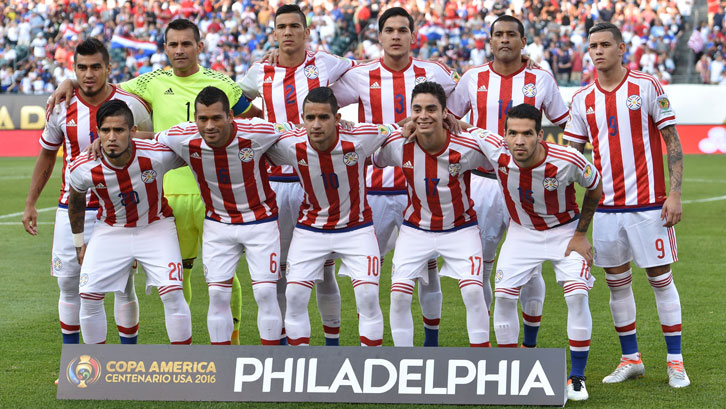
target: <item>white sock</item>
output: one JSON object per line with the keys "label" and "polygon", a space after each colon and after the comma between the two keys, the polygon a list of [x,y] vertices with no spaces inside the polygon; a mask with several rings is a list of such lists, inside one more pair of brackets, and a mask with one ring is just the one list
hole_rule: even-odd
{"label": "white sock", "polygon": [[120,337],[131,338],[138,336],[139,320],[139,308],[137,296],[135,292],[134,281],[134,275],[137,269],[132,269],[129,275],[126,288],[123,291],[114,293],[114,314],[116,323]]}
{"label": "white sock", "polygon": [[63,334],[76,334],[80,332],[80,328],[79,313],[81,300],[79,294],[79,277],[58,277],[58,284],[60,292],[58,307],[61,330]]}
{"label": "white sock", "polygon": [[467,326],[469,341],[471,346],[488,346],[489,342],[489,317],[485,301],[481,282],[474,280],[458,280],[462,298],[466,308]]}
{"label": "white sock", "polygon": [[501,347],[507,346],[510,347],[517,346],[518,342],[520,328],[519,325],[519,320],[517,316],[517,298],[512,298],[504,296],[500,293],[494,293],[497,295],[494,308],[493,321],[497,344]]}
{"label": "white sock", "polygon": [[395,346],[413,346],[413,320],[411,310],[412,295],[415,284],[415,280],[401,280],[392,283],[391,291],[390,314],[390,324],[393,341]]}
{"label": "white sock", "polygon": [[211,344],[229,344],[231,341],[231,337],[233,330],[233,319],[230,305],[232,292],[232,283],[227,284],[217,283],[208,283],[209,305],[207,320],[208,320],[208,330]]}
{"label": "white sock", "polygon": [[592,319],[588,303],[588,294],[585,290],[571,293],[564,297],[568,307],[567,332],[569,340],[582,341],[590,341],[592,332]]}
{"label": "white sock", "polygon": [[282,319],[277,297],[277,284],[265,281],[260,282],[252,281],[253,294],[258,307],[257,324],[262,345],[279,345],[279,341],[282,328]]}
{"label": "white sock", "polygon": [[[632,269],[619,274],[606,274],[606,280],[610,293],[610,299],[609,304],[615,328],[618,336],[626,336],[636,334],[636,329],[635,325],[636,319],[636,306],[632,288]],[[624,358],[635,360],[639,359],[639,355],[636,351],[635,353],[623,354]]]}
{"label": "white sock", "polygon": [[316,282],[316,300],[326,338],[339,338],[341,315],[341,297],[339,288],[335,274],[335,264],[334,260],[326,260],[323,268],[324,276],[323,281]]}
{"label": "white sock", "polygon": [[546,290],[545,283],[541,274],[541,265],[538,266],[539,272],[533,275],[529,282],[522,286],[520,290],[520,302],[522,307],[523,319],[525,325],[535,327],[539,327],[542,313]]}
{"label": "white sock", "polygon": [[442,294],[441,290],[437,264],[435,258],[428,261],[427,267],[428,279],[428,284],[424,285],[422,280],[418,280],[418,292],[419,300],[424,321],[424,327],[431,329],[438,330],[440,324],[442,304]]}
{"label": "white sock", "polygon": [[667,273],[654,277],[647,276],[655,295],[657,309],[663,333],[666,338],[667,346],[669,350],[667,360],[670,361],[684,361],[680,351],[680,340],[672,337],[676,337],[680,338],[682,321],[681,314],[681,307],[679,294],[673,280],[673,276],[671,270]]}
{"label": "white sock", "polygon": [[359,335],[362,346],[382,346],[383,329],[384,325],[383,317],[379,302],[379,288],[377,283],[371,282],[362,282],[354,280],[353,284],[357,308],[359,316]]}
{"label": "white sock", "polygon": [[104,306],[104,299],[105,295],[102,293],[80,293],[81,300],[80,311],[79,315],[81,328],[81,333],[85,344],[101,344],[106,342],[107,328],[107,324]]}
{"label": "white sock", "polygon": [[165,316],[165,322],[168,335],[171,344],[191,344],[192,338],[192,332],[191,315],[189,307],[185,300],[181,286],[179,289],[167,292],[160,296],[164,306]]}
{"label": "white sock", "polygon": [[289,345],[309,345],[310,341],[310,323],[308,311],[308,306],[312,289],[314,285],[314,281],[288,281],[286,292],[286,296],[287,308],[285,318],[285,328],[287,333]]}

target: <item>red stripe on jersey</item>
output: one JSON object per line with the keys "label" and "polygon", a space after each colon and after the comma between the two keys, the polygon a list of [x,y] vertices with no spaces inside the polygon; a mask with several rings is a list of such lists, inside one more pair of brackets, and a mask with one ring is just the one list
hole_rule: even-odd
{"label": "red stripe on jersey", "polygon": [[338,193],[339,181],[333,163],[331,156],[328,152],[322,152],[318,151],[321,172],[324,184],[324,189],[328,204],[328,221],[324,224],[323,229],[334,229],[340,218],[340,197]]}
{"label": "red stripe on jersey", "polygon": [[[148,213],[148,223],[150,224],[156,220],[158,220],[159,208],[159,204],[158,200],[159,196],[157,183],[160,178],[156,178],[150,183],[144,183],[149,206]],[[147,157],[138,156],[139,166],[142,174],[148,170],[153,170],[153,166],[151,160]]]}
{"label": "red stripe on jersey", "polygon": [[434,231],[442,229],[443,223],[443,215],[439,201],[438,188],[439,179],[437,169],[438,167],[437,158],[425,153],[425,170],[426,196],[427,202],[431,215],[430,230]]}
{"label": "red stripe on jersey", "polygon": [[477,90],[477,106],[472,106],[471,109],[472,115],[477,115],[476,126],[486,130],[487,108],[487,99],[489,83],[490,73],[489,69],[478,73]]}
{"label": "red stripe on jersey", "polygon": [[[454,210],[454,215],[463,215],[465,210],[463,204],[464,200],[459,179],[460,178],[452,176],[450,177],[448,186],[451,194],[451,200]],[[449,164],[458,164],[461,159],[461,155],[459,152],[449,149]],[[459,217],[458,224],[455,219],[455,226],[458,226],[468,221],[466,217]],[[463,177],[463,174],[458,176]]]}
{"label": "red stripe on jersey", "polygon": [[500,76],[500,87],[498,117],[498,126],[497,135],[504,135],[504,131],[507,112],[511,108],[512,100],[512,84],[513,80],[512,76]]}
{"label": "red stripe on jersey", "polygon": [[[255,161],[251,161],[247,162],[241,161],[242,173],[244,180],[245,193],[250,210],[254,211],[255,220],[260,220],[266,218],[266,210],[261,202],[257,187],[257,182],[254,171],[255,165]],[[238,138],[238,148],[241,150],[245,148],[251,149],[252,145],[252,141],[244,138]],[[266,171],[259,172],[266,178]],[[269,183],[262,182],[269,187]],[[227,157],[225,151],[225,158]]]}
{"label": "red stripe on jersey", "polygon": [[358,103],[358,122],[360,123],[364,123],[365,121],[365,112],[364,105],[361,98],[359,96]]}
{"label": "red stripe on jersey", "polygon": [[[560,224],[570,220],[565,213],[559,213],[559,207],[558,192],[556,189],[552,191],[545,189],[544,194],[547,214],[556,216]],[[557,166],[550,163],[545,163],[545,178],[552,178],[556,179],[558,170]]]}
{"label": "red stripe on jersey", "polygon": [[[527,71],[525,71],[524,82],[525,85],[530,83],[534,85],[536,90],[536,81],[537,77],[534,73]],[[526,95],[524,96],[524,100],[523,102],[530,105],[535,106],[536,94],[532,96],[531,97]],[[539,109],[541,110],[541,106]]]}
{"label": "red stripe on jersey", "polygon": [[[74,102],[67,108],[66,115],[66,135],[68,139],[71,150],[71,157],[76,158],[80,154],[80,150],[78,140],[77,127],[79,122],[78,117],[78,102]],[[76,124],[72,126],[67,125],[72,122]],[[93,124],[90,126],[93,127]]]}
{"label": "red stripe on jersey", "polygon": [[[645,150],[643,138],[642,114],[641,107],[634,110],[628,109],[630,122],[630,129],[632,137],[634,166],[636,170],[637,200],[638,205],[650,203],[650,190],[648,178],[648,166],[645,154]],[[628,82],[628,96],[640,96],[640,88],[637,83]]]}
{"label": "red stripe on jersey", "polygon": [[[531,201],[527,200],[527,196],[532,197],[532,169],[520,169],[520,187],[519,185],[520,202],[523,209],[529,216],[535,229],[540,230],[546,230],[548,226],[544,220],[535,212],[534,208],[533,197]],[[529,192],[528,194],[524,192]]]}
{"label": "red stripe on jersey", "polygon": [[[267,65],[263,65],[263,90],[262,94],[263,98],[263,107],[266,113],[266,119],[270,122],[276,122],[276,119],[274,110],[272,86],[275,74],[274,66]],[[268,77],[271,80],[267,81]]]}
{"label": "red stripe on jersey", "polygon": [[[349,225],[352,225],[360,221],[359,217],[361,213],[361,202],[366,200],[365,195],[362,199],[360,196],[360,178],[358,165],[355,164],[351,166],[347,166],[348,183],[350,188],[350,208]],[[344,156],[349,153],[355,153],[355,144],[349,141],[341,141],[341,144]],[[364,213],[364,220],[369,218]],[[369,213],[371,209],[367,209]]]}
{"label": "red stripe on jersey", "polygon": [[284,97],[286,116],[287,114],[287,120],[296,123],[301,123],[300,118],[300,114],[298,109],[297,92],[295,80],[296,67],[290,67],[286,69],[285,76],[283,80]]}
{"label": "red stripe on jersey", "polygon": [[[413,167],[414,163],[414,143],[403,144],[403,165],[411,165],[402,167],[405,176],[408,181],[414,181],[414,171]],[[421,223],[421,210],[422,206],[413,183],[408,183],[408,189],[410,189],[411,194],[409,195],[410,201],[409,206],[413,206],[413,210],[409,218],[409,222],[417,226]]]}
{"label": "red stripe on jersey", "polygon": [[231,177],[229,173],[229,166],[227,152],[225,148],[213,148],[214,161],[216,173],[217,185],[223,200],[224,207],[230,218],[231,223],[244,223],[245,221],[237,206],[231,183]]}
{"label": "red stripe on jersey", "polygon": [[[298,167],[299,175],[303,183],[303,186],[307,186],[310,188],[305,190],[305,199],[303,202],[303,206],[301,206],[298,221],[307,225],[314,225],[317,218],[317,209],[321,208],[319,203],[315,195],[308,166],[301,165],[300,162],[308,163],[307,149],[307,145],[304,141],[300,143],[296,144],[296,158],[298,162]],[[306,221],[303,220],[303,210],[306,210],[305,217]],[[310,203],[311,204],[303,209],[306,203]]]}
{"label": "red stripe on jersey", "polygon": [[622,151],[620,143],[619,120],[617,113],[617,96],[615,92],[605,94],[605,104],[608,127],[608,143],[610,160],[611,172],[613,179],[614,203],[624,203],[626,198],[624,178],[624,173],[622,161]]}
{"label": "red stripe on jersey", "polygon": [[202,139],[192,139],[189,143],[189,164],[197,178],[200,188],[200,192],[207,209],[207,214],[211,213],[211,215],[215,220],[220,221],[219,216],[214,213],[213,208],[213,203],[210,190],[205,180],[202,157],[201,147]]}
{"label": "red stripe on jersey", "polygon": [[[586,117],[591,137],[591,142],[593,146],[593,156],[594,166],[598,169],[603,169],[602,166],[599,144],[600,144],[599,137],[599,131],[595,114],[587,115],[586,113]],[[585,98],[585,104],[586,112],[595,112],[595,90],[593,89]],[[605,196],[604,194],[600,200],[600,204],[602,204]]]}
{"label": "red stripe on jersey", "polygon": [[369,72],[370,86],[370,96],[371,118],[371,122],[377,124],[383,124],[382,114],[381,77],[381,67],[377,68]]}
{"label": "red stripe on jersey", "polygon": [[512,194],[509,190],[508,179],[508,165],[510,160],[509,156],[505,154],[501,154],[497,161],[498,163],[498,167],[497,171],[501,186],[503,190],[506,205],[510,216],[515,223],[521,224],[519,216],[512,198]]}
{"label": "red stripe on jersey", "polygon": [[[104,220],[106,223],[113,226],[116,221],[114,206],[108,194],[108,190],[105,188],[101,189],[96,189],[100,198],[102,201],[105,215]],[[106,182],[103,173],[103,169],[101,165],[98,165],[91,169],[92,180],[95,187],[100,184],[106,187]]]}
{"label": "red stripe on jersey", "polygon": [[662,203],[666,197],[666,191],[662,153],[662,140],[661,133],[653,121],[651,116],[648,121],[649,139],[650,145],[651,161],[653,165],[654,191],[654,203]]}

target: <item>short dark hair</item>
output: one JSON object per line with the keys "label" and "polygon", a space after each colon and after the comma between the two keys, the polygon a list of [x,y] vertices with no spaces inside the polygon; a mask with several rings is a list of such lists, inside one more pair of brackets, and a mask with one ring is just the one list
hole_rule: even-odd
{"label": "short dark hair", "polygon": [[108,117],[123,116],[126,124],[127,124],[130,130],[134,125],[134,120],[132,112],[124,100],[115,99],[104,102],[98,109],[96,115],[97,128],[101,128],[103,121]]}
{"label": "short dark hair", "polygon": [[402,7],[393,7],[388,9],[383,13],[379,19],[378,24],[379,28],[379,32],[382,32],[386,21],[390,18],[395,16],[399,16],[406,17],[409,22],[409,28],[412,33],[414,30],[414,21],[410,14]]}
{"label": "short dark hair", "polygon": [[108,50],[102,42],[95,38],[88,38],[77,45],[74,54],[74,61],[77,61],[77,56],[80,55],[88,56],[93,55],[100,53],[102,56],[105,65],[109,66],[110,59]]}
{"label": "short dark hair", "polygon": [[307,29],[307,19],[305,15],[299,6],[295,4],[286,4],[281,6],[277,9],[275,13],[274,18],[275,24],[277,17],[283,14],[294,13],[299,15],[302,21],[303,27]]}
{"label": "short dark hair", "polygon": [[606,31],[611,32],[617,44],[622,43],[622,34],[619,28],[615,25],[609,22],[602,22],[596,24],[592,26],[588,33],[588,39],[593,34],[597,32]]}
{"label": "short dark hair", "polygon": [[200,32],[198,26],[193,22],[187,19],[177,19],[170,22],[167,26],[165,30],[165,43],[170,30],[182,31],[187,30],[192,30],[193,32],[196,43],[198,43],[201,41]]}
{"label": "short dark hair", "polygon": [[535,129],[538,134],[542,128],[541,125],[542,115],[539,109],[529,104],[523,103],[509,109],[506,119],[505,124],[505,132],[507,128],[509,118],[526,119],[532,119],[535,123]]}
{"label": "short dark hair", "polygon": [[303,113],[305,110],[305,106],[308,102],[315,103],[326,103],[330,105],[333,115],[337,114],[338,108],[339,108],[337,100],[331,88],[327,87],[319,87],[315,88],[308,93],[303,102]]}
{"label": "short dark hair", "polygon": [[222,102],[222,107],[225,114],[228,114],[230,110],[230,106],[228,97],[221,89],[211,86],[207,86],[198,93],[195,100],[195,105],[200,104],[206,106],[210,106],[218,102]]}
{"label": "short dark hair", "polygon": [[441,105],[443,110],[447,109],[446,108],[447,100],[446,94],[442,86],[435,82],[430,81],[426,81],[416,85],[413,89],[412,94],[411,101],[413,101],[418,94],[431,94],[435,96]]}
{"label": "short dark hair", "polygon": [[520,20],[515,17],[508,15],[502,15],[495,20],[492,24],[490,30],[490,36],[493,35],[496,23],[501,22],[513,22],[517,24],[519,33],[521,38],[525,37],[525,32],[523,24]]}

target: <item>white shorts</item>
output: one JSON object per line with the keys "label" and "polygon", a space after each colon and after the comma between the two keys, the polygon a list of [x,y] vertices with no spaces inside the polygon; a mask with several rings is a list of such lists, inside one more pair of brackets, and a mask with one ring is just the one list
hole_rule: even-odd
{"label": "white shorts", "polygon": [[677,246],[675,230],[672,226],[668,228],[663,226],[664,221],[660,219],[661,209],[633,212],[595,212],[593,226],[594,264],[604,268],[621,266],[633,260],[641,268],[657,267],[674,263],[677,259]]}
{"label": "white shorts", "polygon": [[304,192],[302,187],[299,182],[281,182],[271,181],[270,186],[275,193],[278,209],[278,217],[280,236],[280,260],[285,263],[292,238],[293,233],[299,214],[301,204],[304,199]]}
{"label": "white shorts", "polygon": [[408,202],[408,198],[406,194],[384,195],[377,195],[367,194],[367,200],[372,212],[372,216],[381,256],[386,256],[394,247],[395,241],[395,237],[403,221],[403,214]]}
{"label": "white shorts", "polygon": [[[57,207],[54,228],[52,251],[51,276],[58,277],[78,277],[82,268],[77,261],[77,257],[68,215],[68,210],[64,207]],[[96,221],[97,209],[85,211],[84,222],[84,239],[87,244],[93,232]]]}
{"label": "white shorts", "polygon": [[323,263],[330,258],[338,258],[342,261],[338,274],[352,279],[378,283],[380,274],[380,255],[373,225],[349,231],[333,233],[314,231],[298,227],[295,228],[287,262],[287,281],[323,281]]}
{"label": "white shorts", "polygon": [[136,259],[146,272],[146,288],[154,286],[158,287],[174,285],[181,286],[183,278],[181,259],[174,218],[165,218],[142,227],[113,227],[101,222],[96,225],[88,245],[81,270],[80,283],[80,292],[96,292],[101,293],[122,291],[127,287],[128,275]]}
{"label": "white shorts", "polygon": [[444,263],[438,275],[451,277],[460,280],[465,279],[482,281],[482,253],[479,228],[475,225],[448,232],[434,232],[421,230],[405,225],[401,227],[396,244],[393,259],[393,269],[392,278],[393,282],[409,279],[421,279],[424,283],[428,283],[427,262],[431,259],[435,259],[439,256],[443,257]]}
{"label": "white shorts", "polygon": [[229,224],[205,219],[203,227],[203,265],[206,282],[222,282],[233,278],[244,249],[250,275],[253,281],[277,281],[280,276],[279,272],[280,236],[278,224],[276,220],[266,222],[249,224]]}
{"label": "white shorts", "polygon": [[482,251],[485,262],[493,262],[495,258],[498,246],[507,228],[510,218],[498,180],[480,176],[472,175],[470,185],[470,196],[474,202],[474,209],[477,214],[478,223],[481,233]]}
{"label": "white shorts", "polygon": [[534,274],[540,274],[539,266],[546,261],[550,261],[554,267],[557,283],[562,286],[566,281],[583,283],[589,291],[592,287],[595,280],[584,257],[576,252],[571,252],[569,256],[565,257],[565,252],[577,226],[578,221],[573,221],[564,225],[542,231],[528,229],[516,223],[510,223],[505,241],[499,255],[494,283],[496,289],[513,289],[520,288],[530,280]]}

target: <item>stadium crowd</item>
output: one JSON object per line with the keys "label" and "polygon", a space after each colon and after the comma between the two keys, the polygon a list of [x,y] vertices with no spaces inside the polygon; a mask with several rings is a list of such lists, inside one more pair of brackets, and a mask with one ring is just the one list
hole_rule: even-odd
{"label": "stadium crowd", "polygon": [[[476,0],[463,1],[423,0],[395,1],[345,0],[339,1],[305,0],[298,3],[306,14],[311,28],[310,47],[354,59],[373,59],[381,56],[382,48],[377,39],[376,18],[382,10],[395,5],[407,6],[414,18],[419,32],[412,52],[420,58],[440,61],[462,73],[470,67],[483,64],[492,58],[488,40],[491,23],[502,14],[514,15],[524,22],[528,41],[526,52],[538,63],[555,74],[560,85],[582,85],[592,81],[594,69],[586,51],[586,32],[597,21],[609,21],[619,24],[629,48],[624,58],[628,66],[654,75],[667,84],[676,67],[674,56],[675,46],[691,13],[692,0],[653,0],[647,3],[628,0],[574,1],[514,0],[510,1]],[[112,46],[112,81],[119,82],[168,65],[163,49],[163,26],[177,17],[191,18],[200,26],[207,47],[200,57],[201,65],[226,73],[235,80],[241,79],[253,62],[261,58],[267,49],[274,46],[272,18],[279,1],[242,0],[126,1],[111,0],[105,1],[52,0],[26,1],[11,0],[0,2],[0,85],[2,92],[33,94],[49,93],[64,79],[73,76],[72,51],[78,42],[88,37],[96,37]],[[725,26],[723,10],[697,30],[703,40],[697,50],[715,61],[723,49]],[[155,44],[156,49],[115,48],[113,40],[122,37]],[[708,61],[710,80],[723,63]]]}
{"label": "stadium crowd", "polygon": [[[726,70],[724,62],[724,54],[726,50],[726,1],[716,2],[709,1],[709,6],[708,21],[702,21],[692,32],[687,43],[694,53],[695,69],[699,76],[700,82],[704,84],[715,84],[726,85]],[[715,3],[715,7],[712,7],[711,3]]]}

